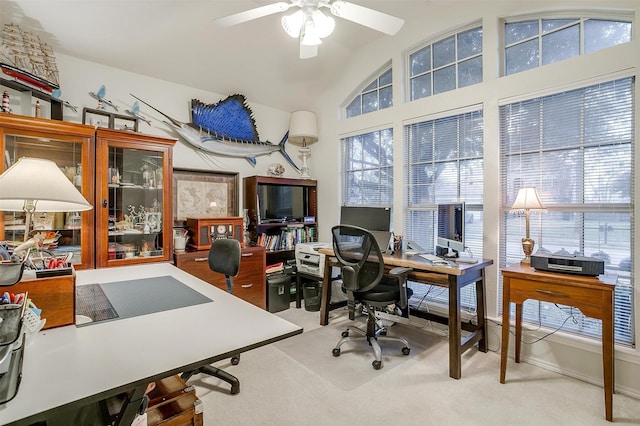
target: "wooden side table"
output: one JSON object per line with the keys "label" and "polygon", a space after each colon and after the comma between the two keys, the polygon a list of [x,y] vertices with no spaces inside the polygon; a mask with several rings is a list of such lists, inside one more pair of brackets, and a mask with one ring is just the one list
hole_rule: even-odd
{"label": "wooden side table", "polygon": [[519,264],[502,269],[503,283],[503,302],[502,335],[500,372],[500,383],[505,383],[510,323],[510,301],[516,304],[515,327],[516,340],[515,351],[515,362],[520,363],[523,303],[526,299],[532,299],[576,307],[580,309],[584,315],[602,320],[602,344],[606,419],[611,422],[613,417],[612,397],[614,386],[614,311],[613,294],[617,277],[609,275],[597,277],[538,271],[528,265]]}

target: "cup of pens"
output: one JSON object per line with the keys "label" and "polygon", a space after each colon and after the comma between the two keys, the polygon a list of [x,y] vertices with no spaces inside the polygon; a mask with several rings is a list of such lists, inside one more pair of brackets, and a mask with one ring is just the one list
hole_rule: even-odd
{"label": "cup of pens", "polygon": [[177,251],[185,251],[186,247],[186,243],[188,238],[188,231],[185,229],[174,229],[174,250]]}

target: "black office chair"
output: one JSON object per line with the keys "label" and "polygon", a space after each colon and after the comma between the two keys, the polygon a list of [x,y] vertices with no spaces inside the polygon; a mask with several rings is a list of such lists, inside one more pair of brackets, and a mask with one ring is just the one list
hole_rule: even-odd
{"label": "black office chair", "polygon": [[[380,369],[382,365],[381,349],[378,340],[403,342],[402,354],[407,355],[411,352],[408,342],[402,337],[386,336],[386,329],[377,321],[375,313],[376,308],[383,309],[395,304],[395,311],[404,316],[408,316],[408,300],[413,292],[407,286],[407,275],[412,269],[399,267],[393,269],[388,273],[390,277],[384,277],[384,262],[382,253],[372,233],[365,229],[359,227],[347,225],[340,225],[332,227],[334,255],[342,266],[342,289],[348,297],[348,303],[351,309],[358,303],[362,304],[366,309],[368,317],[366,331],[350,326],[342,334],[342,338],[337,344],[332,352],[335,357],[340,356],[340,347],[347,341],[365,338],[374,351],[375,359],[372,363],[374,369]],[[349,336],[349,331],[354,331],[362,336]]]}
{"label": "black office chair", "polygon": [[[209,266],[212,271],[224,274],[228,292],[233,294],[233,283],[232,278],[238,274],[241,257],[241,250],[240,243],[234,239],[215,239],[213,242],[209,252],[208,259]],[[181,373],[181,377],[185,382],[194,374],[201,373],[216,377],[230,384],[231,387],[230,394],[236,394],[240,392],[240,384],[238,379],[234,376],[223,370],[207,364],[199,369]],[[239,361],[239,354],[231,359],[232,365],[237,365]]]}

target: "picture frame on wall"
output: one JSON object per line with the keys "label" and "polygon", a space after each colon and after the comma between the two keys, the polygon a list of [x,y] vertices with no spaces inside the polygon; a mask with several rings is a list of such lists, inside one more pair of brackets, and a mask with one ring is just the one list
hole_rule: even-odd
{"label": "picture frame on wall", "polygon": [[238,172],[215,172],[187,169],[173,169],[173,217],[174,227],[185,227],[187,218],[206,218],[238,216]]}

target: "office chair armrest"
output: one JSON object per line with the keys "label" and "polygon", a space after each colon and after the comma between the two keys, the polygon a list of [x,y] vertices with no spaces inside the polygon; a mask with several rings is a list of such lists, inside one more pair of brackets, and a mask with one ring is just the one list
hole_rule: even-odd
{"label": "office chair armrest", "polygon": [[389,275],[398,279],[400,288],[400,308],[404,310],[408,306],[407,285],[407,274],[414,269],[406,267],[395,267],[389,271]]}

